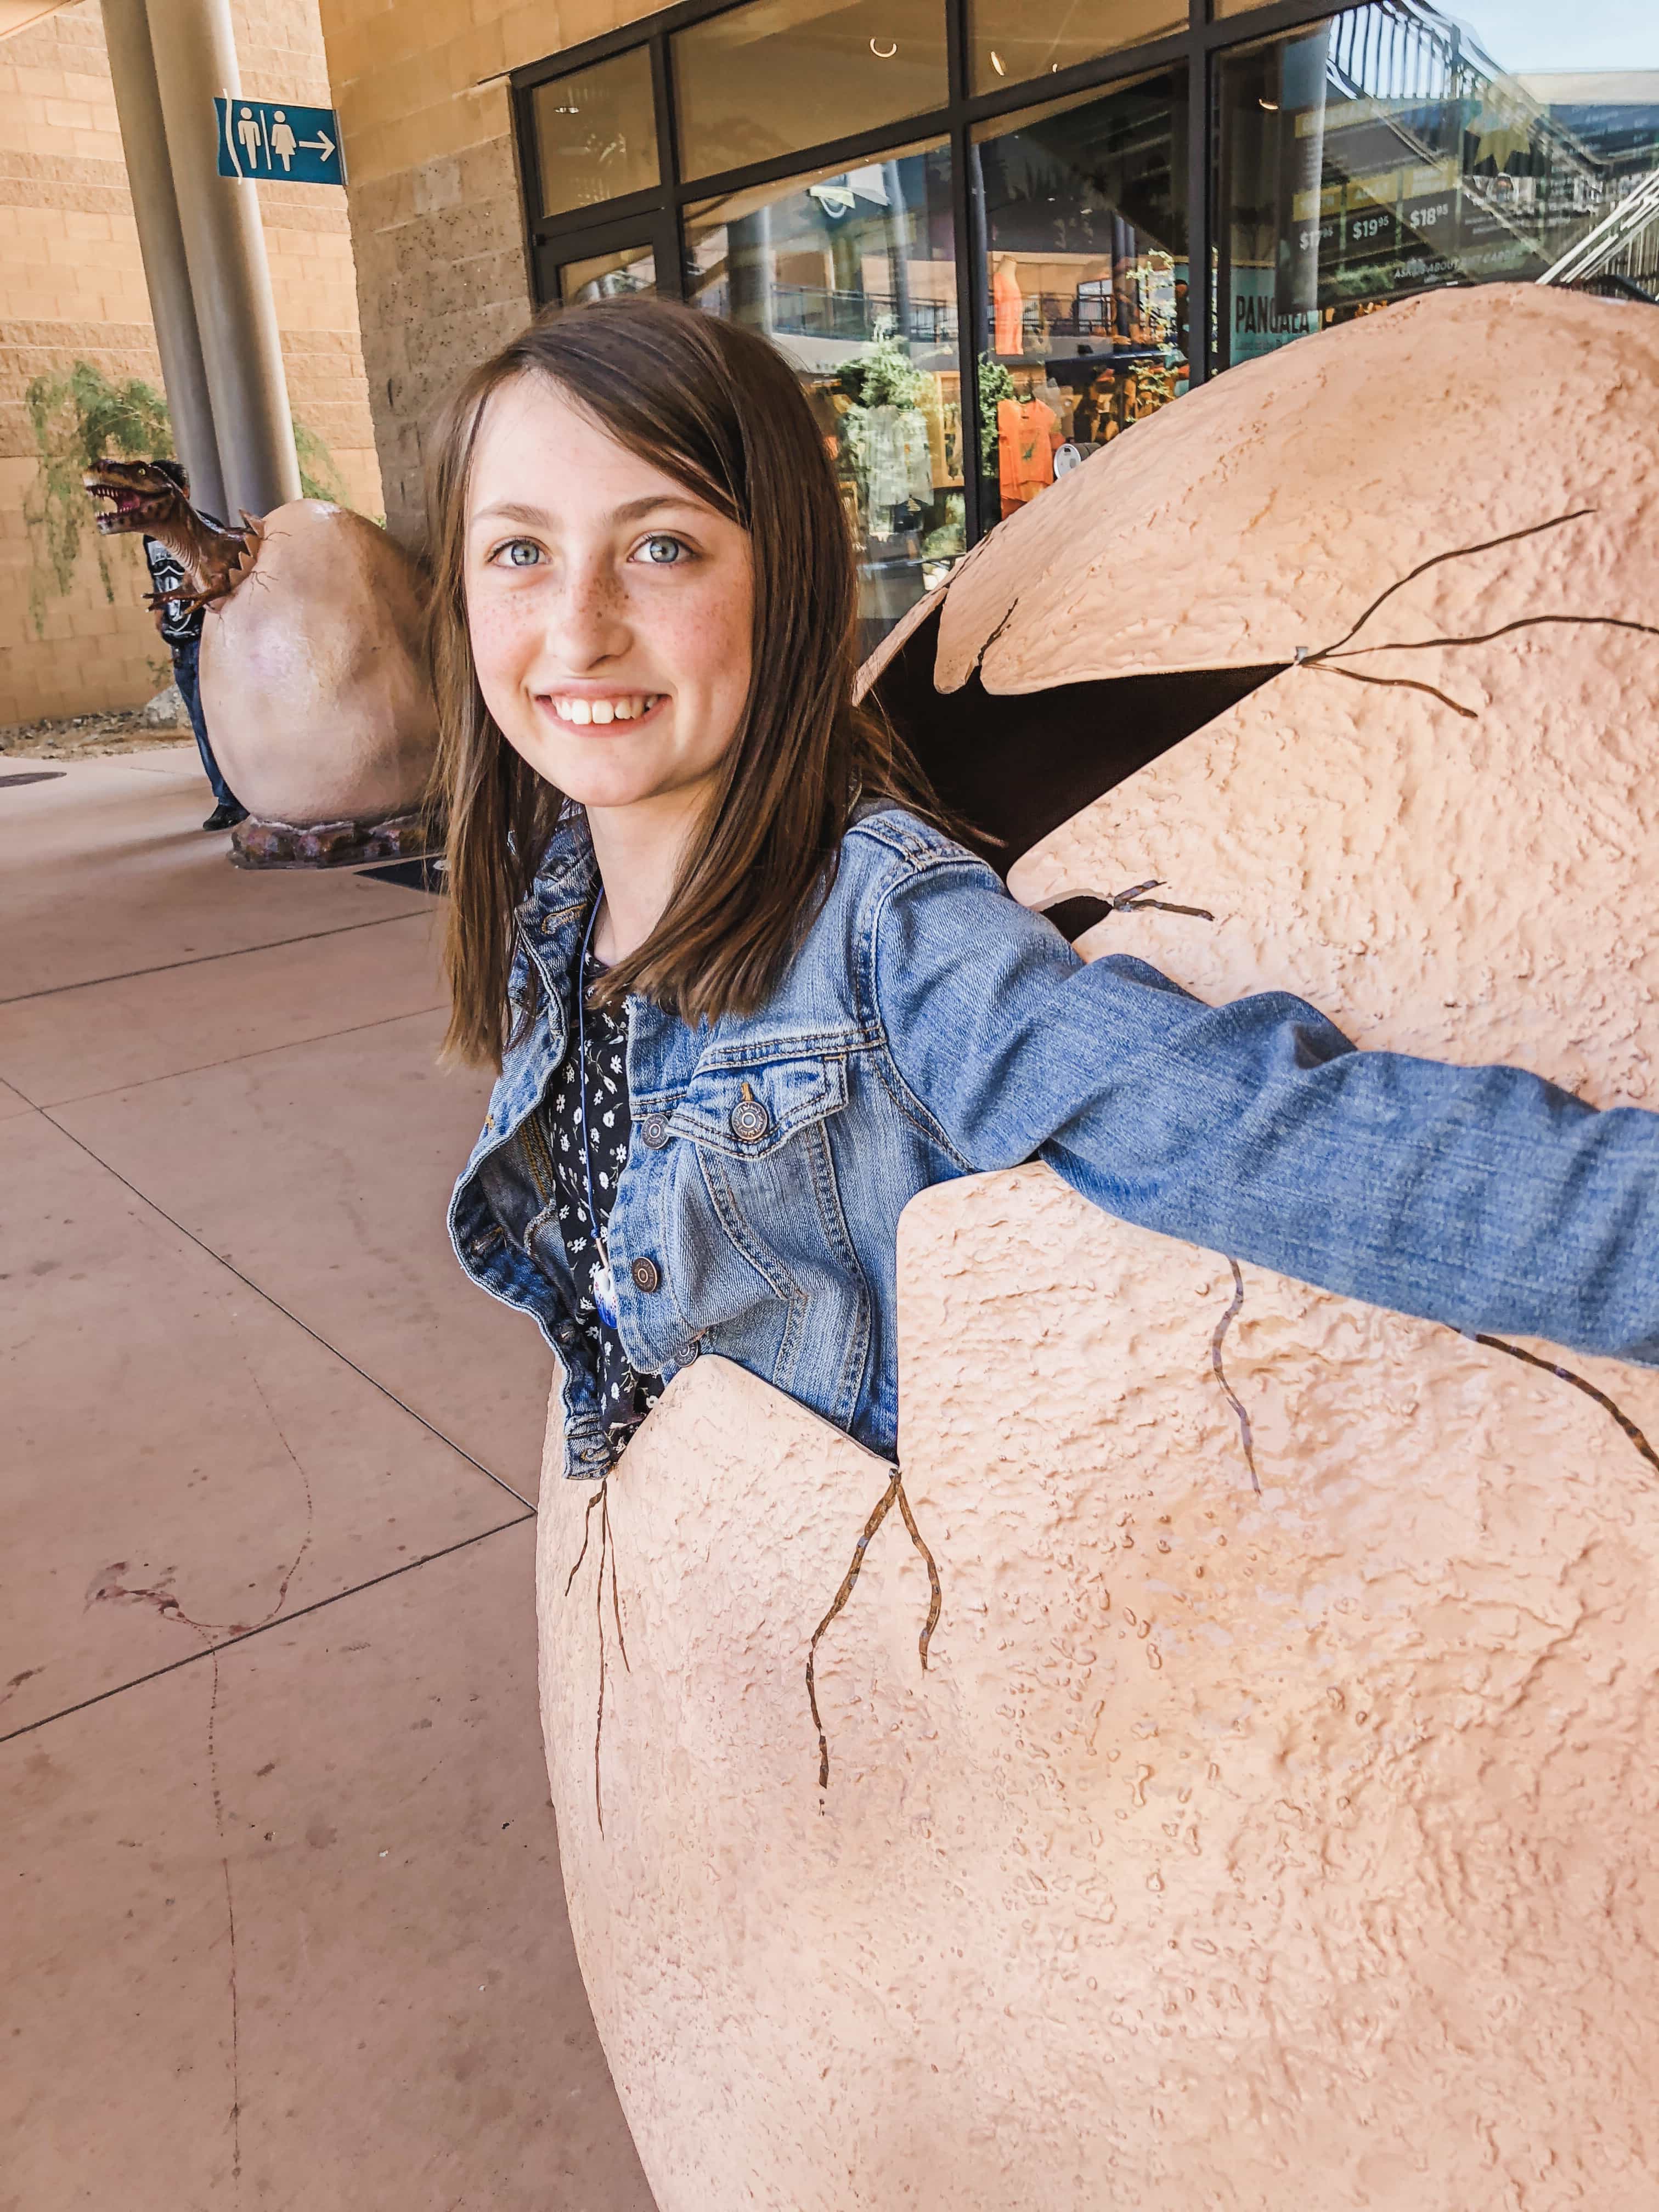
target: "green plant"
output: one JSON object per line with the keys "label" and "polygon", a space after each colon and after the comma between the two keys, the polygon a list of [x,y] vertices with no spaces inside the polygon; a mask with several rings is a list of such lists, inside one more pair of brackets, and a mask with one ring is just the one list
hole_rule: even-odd
{"label": "green plant", "polygon": [[954,558],[964,553],[966,549],[964,495],[960,493],[947,493],[945,501],[945,521],[927,534],[922,542],[921,551],[924,559],[933,560]]}
{"label": "green plant", "polygon": [[997,412],[999,402],[1017,397],[1016,388],[1010,371],[987,352],[980,356],[978,367],[978,389],[981,470],[988,477],[996,471],[999,459],[999,439]]}
{"label": "green plant", "polygon": [[343,482],[327,445],[295,416],[292,424],[303,497],[346,506],[349,504]]}
{"label": "green plant", "polygon": [[[154,387],[137,377],[117,386],[94,364],[77,360],[66,374],[36,377],[27,388],[26,403],[39,459],[37,482],[25,501],[24,514],[31,541],[30,610],[37,634],[43,634],[46,599],[49,582],[61,596],[70,589],[84,527],[93,510],[82,485],[82,473],[112,451],[125,458],[172,455],[173,443],[165,399]],[[106,599],[114,600],[112,580],[101,541],[96,543],[98,566]]]}
{"label": "green plant", "polygon": [[838,381],[860,407],[868,409],[884,404],[907,408],[920,406],[929,386],[929,376],[913,363],[890,319],[884,318],[878,322],[874,337],[861,352],[842,368]]}
{"label": "green plant", "polygon": [[[36,377],[25,395],[40,466],[35,484],[24,501],[24,516],[31,543],[30,611],[37,635],[43,635],[48,588],[64,597],[71,587],[85,527],[94,510],[81,483],[84,471],[112,453],[126,459],[172,457],[174,448],[164,395],[139,378],[114,385],[95,365],[78,359],[66,373]],[[343,483],[326,443],[296,418],[291,418],[303,497],[349,505]],[[113,602],[113,585],[102,540],[94,538],[99,572],[107,601]]]}

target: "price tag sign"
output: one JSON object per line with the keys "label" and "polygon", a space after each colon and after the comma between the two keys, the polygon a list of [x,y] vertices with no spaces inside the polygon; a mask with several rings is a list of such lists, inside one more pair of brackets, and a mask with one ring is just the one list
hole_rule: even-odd
{"label": "price tag sign", "polygon": [[337,118],[333,109],[220,95],[215,100],[217,126],[217,170],[222,176],[260,181],[275,180],[339,185],[346,182]]}

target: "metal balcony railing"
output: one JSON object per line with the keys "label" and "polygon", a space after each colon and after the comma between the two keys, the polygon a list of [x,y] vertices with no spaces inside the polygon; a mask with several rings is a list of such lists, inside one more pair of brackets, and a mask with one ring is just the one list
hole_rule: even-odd
{"label": "metal balcony railing", "polygon": [[786,284],[773,287],[769,299],[770,327],[785,333],[862,342],[870,341],[884,326],[913,343],[931,345],[955,344],[959,322],[956,302],[911,298],[907,302],[890,295]]}

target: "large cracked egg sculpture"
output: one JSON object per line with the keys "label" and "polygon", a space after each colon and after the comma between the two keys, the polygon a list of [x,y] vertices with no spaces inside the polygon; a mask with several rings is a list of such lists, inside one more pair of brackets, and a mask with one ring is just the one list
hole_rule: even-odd
{"label": "large cracked egg sculpture", "polygon": [[[1036,1165],[929,1189],[899,1222],[902,1497],[887,1465],[746,1371],[707,1358],[678,1376],[605,1487],[545,1481],[538,1570],[544,1727],[572,1923],[602,2040],[660,2212],[1651,2212],[1659,2195],[1659,1375],[1529,1341],[1466,1339],[1112,1221]],[[993,836],[1019,897],[1059,913],[1087,953],[1133,952],[1212,1001],[1273,985],[1306,994],[1364,1045],[1528,1066],[1599,1103],[1658,1104],[1659,319],[1643,307],[1508,287],[1433,295],[1229,373],[1133,430],[995,532],[886,651],[875,678],[946,791]]]}
{"label": "large cracked egg sculpture", "polygon": [[426,586],[418,564],[380,527],[338,504],[309,499],[287,503],[248,526],[246,564],[231,592],[207,611],[201,653],[201,696],[216,754],[230,787],[251,813],[233,840],[239,857],[250,865],[356,861],[425,848],[431,833],[421,813],[437,745],[437,717],[422,643]]}

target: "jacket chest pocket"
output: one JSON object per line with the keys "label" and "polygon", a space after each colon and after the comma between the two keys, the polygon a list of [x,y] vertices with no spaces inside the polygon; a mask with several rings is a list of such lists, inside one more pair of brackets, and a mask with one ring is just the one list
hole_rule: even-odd
{"label": "jacket chest pocket", "polygon": [[815,1130],[847,1104],[847,1073],[844,1060],[805,1058],[775,1062],[748,1069],[739,1067],[699,1071],[690,1089],[666,1121],[668,1133],[691,1139],[700,1149],[736,1162],[772,1161],[797,1138]]}
{"label": "jacket chest pocket", "polygon": [[849,1097],[845,1060],[805,1057],[752,1066],[702,1069],[663,1125],[662,1140],[689,1140],[696,1152],[711,1243],[697,1236],[692,1303],[715,1321],[711,1343],[845,1423],[856,1401],[871,1340],[872,1304],[843,1212],[828,1130]]}

